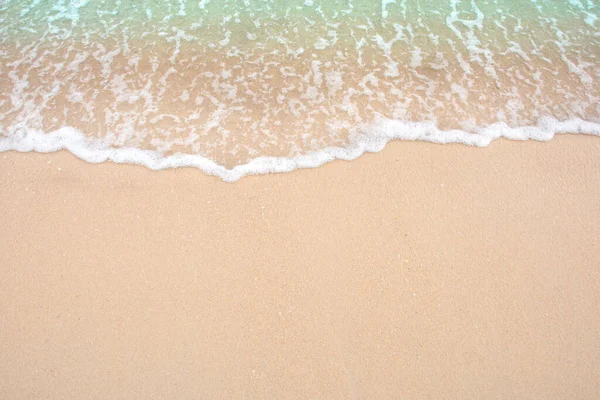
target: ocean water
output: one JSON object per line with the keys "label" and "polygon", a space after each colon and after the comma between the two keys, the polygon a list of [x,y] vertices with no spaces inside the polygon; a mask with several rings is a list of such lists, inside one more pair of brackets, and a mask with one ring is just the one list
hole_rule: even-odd
{"label": "ocean water", "polygon": [[65,148],[88,162],[136,163],[155,169],[192,166],[231,182],[247,174],[289,171],[301,167],[314,167],[335,159],[353,159],[368,151],[381,151],[390,140],[401,139],[486,146],[496,138],[549,140],[557,133],[600,134],[600,4],[595,0],[241,0],[0,0],[0,150],[52,152]]}

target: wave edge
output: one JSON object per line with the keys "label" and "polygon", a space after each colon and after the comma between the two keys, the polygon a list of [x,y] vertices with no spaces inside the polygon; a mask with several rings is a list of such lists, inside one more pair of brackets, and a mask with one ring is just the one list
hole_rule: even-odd
{"label": "wave edge", "polygon": [[235,182],[245,176],[289,172],[302,168],[315,168],[337,159],[351,161],[366,153],[380,152],[392,140],[422,141],[443,144],[458,143],[472,146],[485,147],[497,139],[549,141],[557,134],[582,134],[600,136],[600,123],[578,119],[560,121],[551,117],[543,117],[535,125],[516,127],[510,127],[504,123],[497,123],[478,129],[473,133],[460,130],[440,130],[433,122],[408,122],[382,119],[356,130],[350,144],[345,147],[328,147],[318,151],[293,157],[277,157],[263,156],[252,159],[246,163],[229,169],[201,155],[185,154],[180,153],[166,156],[154,151],[129,147],[123,148],[111,148],[109,143],[101,139],[86,137],[83,133],[72,127],[63,127],[48,134],[40,131],[24,130],[9,136],[0,137],[0,152],[10,151],[47,153],[66,150],[87,163],[100,163],[109,161],[121,164],[135,164],[155,170],[189,167],[200,169],[206,174],[215,176],[227,182]]}

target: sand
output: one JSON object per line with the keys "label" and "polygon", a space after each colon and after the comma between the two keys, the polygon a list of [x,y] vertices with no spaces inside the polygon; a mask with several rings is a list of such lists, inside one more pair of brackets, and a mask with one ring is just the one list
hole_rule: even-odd
{"label": "sand", "polygon": [[370,154],[352,162],[334,162],[318,169],[246,178],[231,185],[192,169],[153,172],[141,167],[110,164],[88,165],[65,152],[50,154],[0,153],[0,399],[366,399],[433,398],[594,398],[600,397],[600,144],[599,138],[565,135],[547,143],[499,141],[486,148],[395,141],[379,154]]}

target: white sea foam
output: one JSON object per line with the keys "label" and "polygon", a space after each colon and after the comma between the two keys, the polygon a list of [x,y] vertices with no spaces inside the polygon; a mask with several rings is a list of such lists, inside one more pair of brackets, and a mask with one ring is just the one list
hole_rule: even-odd
{"label": "white sea foam", "polygon": [[289,171],[301,167],[314,167],[336,158],[351,160],[366,152],[381,150],[391,139],[414,140],[484,146],[496,138],[548,140],[556,133],[582,133],[598,135],[600,120],[600,75],[597,7],[589,0],[557,2],[530,0],[455,0],[424,4],[415,0],[379,0],[344,2],[237,0],[164,0],[160,2],[118,2],[11,0],[0,5],[0,150],[37,151],[45,152],[66,149],[89,162],[109,161],[138,164],[157,169],[192,166],[231,182],[249,174]]}
{"label": "white sea foam", "polygon": [[433,123],[423,122],[408,122],[383,119],[357,130],[350,145],[346,147],[328,147],[319,151],[293,157],[257,157],[244,164],[229,169],[203,156],[188,154],[177,154],[166,156],[154,151],[135,148],[111,148],[107,141],[88,137],[73,128],[65,127],[49,133],[34,131],[20,132],[8,137],[0,137],[0,152],[12,151],[45,153],[67,150],[82,160],[91,163],[110,162],[139,165],[155,170],[188,167],[197,168],[210,175],[216,176],[227,182],[234,182],[247,175],[289,172],[301,168],[314,168],[335,160],[353,160],[368,152],[380,152],[391,140],[423,141],[442,144],[456,143],[473,146],[486,147],[494,140],[499,139],[549,141],[557,134],[566,133],[600,136],[600,123],[575,119],[561,121],[548,117],[540,119],[537,125],[512,128],[504,123],[498,123],[479,129],[474,133],[458,130],[440,131]]}

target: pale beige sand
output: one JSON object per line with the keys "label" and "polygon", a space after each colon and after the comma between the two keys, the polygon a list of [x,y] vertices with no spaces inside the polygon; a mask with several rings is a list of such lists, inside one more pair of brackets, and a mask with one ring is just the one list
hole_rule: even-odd
{"label": "pale beige sand", "polygon": [[0,153],[0,399],[216,399],[599,398],[600,388],[600,138],[564,136],[547,143],[499,141],[484,149],[454,145],[396,142],[381,153],[288,174],[246,178],[230,185],[192,169],[155,172],[136,166],[86,164],[64,152],[49,155]]}

